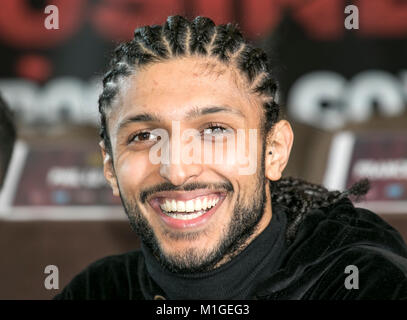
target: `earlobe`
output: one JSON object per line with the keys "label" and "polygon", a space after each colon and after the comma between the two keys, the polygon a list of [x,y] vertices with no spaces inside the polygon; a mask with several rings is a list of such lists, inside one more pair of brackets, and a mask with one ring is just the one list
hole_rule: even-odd
{"label": "earlobe", "polygon": [[293,134],[292,129],[288,121],[282,120],[275,124],[273,128],[267,136],[265,160],[265,175],[269,180],[276,181],[280,179],[288,161],[292,146],[293,142]]}
{"label": "earlobe", "polygon": [[113,164],[111,156],[106,150],[105,145],[103,141],[102,140],[99,144],[101,151],[103,159],[103,169],[104,175],[107,181],[111,187],[113,192],[114,197],[115,196],[119,196],[119,191],[117,181],[117,179],[114,171]]}
{"label": "earlobe", "polygon": [[279,170],[280,166],[278,159],[272,151],[268,151],[266,155],[265,168],[265,176],[270,180],[275,181],[280,179],[281,177],[281,171]]}

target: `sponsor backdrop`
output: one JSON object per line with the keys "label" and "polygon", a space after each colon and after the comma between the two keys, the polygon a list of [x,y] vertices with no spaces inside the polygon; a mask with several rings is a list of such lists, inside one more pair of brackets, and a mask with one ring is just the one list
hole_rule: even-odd
{"label": "sponsor backdrop", "polygon": [[[280,84],[279,102],[283,106],[285,117],[292,122],[296,139],[286,174],[301,177],[334,188],[344,189],[361,177],[372,178],[372,191],[361,205],[371,208],[390,221],[406,236],[407,232],[405,220],[407,196],[407,1],[399,0],[88,0],[30,0],[2,0],[0,7],[0,91],[14,112],[19,131],[20,146],[13,156],[13,162],[0,198],[1,229],[6,242],[14,241],[25,230],[39,230],[36,220],[47,221],[40,237],[50,237],[48,232],[60,225],[50,220],[62,220],[66,227],[52,238],[58,245],[50,249],[48,240],[42,240],[30,252],[49,250],[40,260],[30,259],[32,266],[53,257],[67,270],[61,275],[61,285],[89,261],[107,253],[114,253],[131,247],[130,242],[113,238],[110,249],[87,247],[90,253],[76,264],[67,262],[70,253],[74,262],[82,246],[70,246],[73,234],[82,239],[76,224],[65,220],[99,220],[86,229],[95,231],[94,240],[106,238],[105,226],[112,226],[108,219],[125,219],[118,200],[112,197],[100,170],[102,163],[97,144],[97,100],[100,89],[100,80],[113,49],[118,42],[131,38],[134,28],[147,24],[161,24],[168,15],[181,14],[191,17],[198,15],[210,16],[216,23],[237,22],[246,36],[267,51],[272,60],[275,76]],[[0,297],[51,297],[54,292],[29,286],[23,281],[12,288],[11,281],[6,291],[0,292]],[[7,250],[11,263],[4,267],[3,274],[12,274],[18,261],[26,264],[26,247],[18,252]],[[124,221],[115,221],[123,226],[122,234],[130,233]],[[65,257],[54,252],[65,249]]]}

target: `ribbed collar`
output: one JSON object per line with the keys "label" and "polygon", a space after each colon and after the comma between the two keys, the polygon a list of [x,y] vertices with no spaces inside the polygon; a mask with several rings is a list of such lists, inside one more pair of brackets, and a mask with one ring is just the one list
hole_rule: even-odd
{"label": "ribbed collar", "polygon": [[142,248],[148,273],[153,280],[163,291],[166,299],[250,299],[256,293],[252,292],[257,285],[269,277],[277,270],[281,263],[285,249],[285,232],[287,220],[283,207],[274,206],[272,218],[269,224],[262,233],[255,238],[242,252],[227,263],[212,271],[204,273],[192,274],[175,274],[162,267],[147,247],[142,244]]}

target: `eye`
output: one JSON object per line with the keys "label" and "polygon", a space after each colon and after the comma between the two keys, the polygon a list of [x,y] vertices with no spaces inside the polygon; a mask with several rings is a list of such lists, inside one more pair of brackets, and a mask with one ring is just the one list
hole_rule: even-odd
{"label": "eye", "polygon": [[231,130],[226,128],[221,125],[217,124],[211,124],[203,130],[203,135],[218,135],[223,134],[230,133]]}
{"label": "eye", "polygon": [[160,137],[151,133],[152,132],[147,131],[143,131],[143,132],[136,133],[130,136],[128,143],[135,142],[147,142],[160,140]]}

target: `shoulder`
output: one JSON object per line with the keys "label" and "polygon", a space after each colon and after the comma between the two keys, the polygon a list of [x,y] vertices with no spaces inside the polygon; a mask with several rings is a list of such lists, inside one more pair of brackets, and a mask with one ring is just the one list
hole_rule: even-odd
{"label": "shoulder", "polygon": [[355,207],[349,199],[345,198],[328,206],[312,210],[307,214],[299,227],[294,241],[291,247],[293,251],[300,246],[311,246],[319,250],[320,255],[339,249],[344,249],[358,245],[368,245],[372,247],[378,247],[395,253],[399,255],[407,257],[407,247],[399,232],[386,222],[378,215],[373,212],[366,209]]}
{"label": "shoulder", "polygon": [[382,299],[391,300],[407,299],[407,258],[399,255],[387,249],[381,248],[379,246],[361,245],[355,244],[336,253],[327,255],[325,259],[321,259],[317,265],[311,267],[309,272],[314,275],[315,281],[304,296],[310,299],[335,299],[342,300],[346,299],[355,300],[365,299],[372,300]]}
{"label": "shoulder", "polygon": [[66,287],[59,294],[54,297],[55,300],[65,300],[120,299],[129,299],[131,294],[135,294],[133,286],[137,281],[137,268],[142,258],[141,250],[137,250],[122,254],[107,256],[92,263],[72,279]]}
{"label": "shoulder", "polygon": [[[400,234],[379,216],[368,210],[354,207],[349,199],[344,199],[327,207],[316,209],[309,213],[298,230],[298,234],[293,244],[289,249],[290,253],[286,265],[307,270],[310,285],[306,297],[316,299],[392,299],[407,298],[407,247]],[[345,285],[345,279],[356,275],[359,282],[359,288],[347,289]]]}

